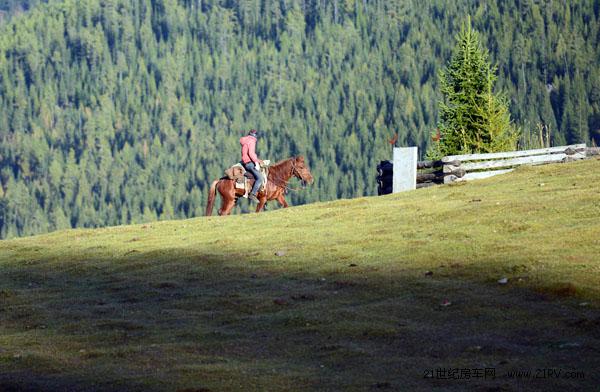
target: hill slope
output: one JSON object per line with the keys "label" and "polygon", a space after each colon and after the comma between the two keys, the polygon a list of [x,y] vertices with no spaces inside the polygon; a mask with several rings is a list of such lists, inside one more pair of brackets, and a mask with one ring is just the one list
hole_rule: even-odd
{"label": "hill slope", "polygon": [[245,129],[258,128],[268,134],[259,145],[259,154],[274,161],[304,153],[316,177],[316,192],[291,195],[294,204],[376,194],[375,164],[389,157],[388,139],[397,131],[400,145],[417,145],[424,151],[436,126],[439,95],[437,75],[450,58],[456,32],[469,13],[499,69],[498,87],[510,99],[512,116],[524,130],[537,136],[536,123],[548,123],[553,144],[600,141],[600,9],[597,1],[484,1],[422,2],[414,0],[317,1],[127,0],[65,0],[39,6],[0,28],[0,238],[7,238],[73,227],[95,227],[200,216],[210,182],[239,159],[238,139]]}
{"label": "hill slope", "polygon": [[[524,390],[585,389],[598,385],[600,305],[600,242],[600,160],[522,169],[493,179],[387,196],[314,204],[261,214],[206,218],[91,230],[71,230],[35,237],[0,242],[0,365],[0,387],[51,390],[181,390],[362,390],[386,388],[415,390],[481,388],[503,388]],[[458,381],[424,377],[440,368],[493,370],[497,376]],[[539,379],[528,384],[507,374],[512,370],[561,369],[562,376],[554,380]],[[496,283],[502,277],[509,278],[507,286]]]}

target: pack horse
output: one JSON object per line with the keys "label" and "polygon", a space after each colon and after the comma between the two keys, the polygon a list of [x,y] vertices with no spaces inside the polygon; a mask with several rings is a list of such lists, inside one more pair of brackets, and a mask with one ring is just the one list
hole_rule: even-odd
{"label": "pack horse", "polygon": [[[289,188],[288,183],[293,176],[302,181],[303,186],[313,183],[314,179],[307,165],[303,156],[298,156],[289,158],[269,166],[267,180],[262,190],[257,194],[258,202],[255,212],[260,212],[264,207],[267,201],[276,200],[284,208],[288,207],[285,197],[286,192]],[[205,214],[211,216],[217,192],[221,195],[222,203],[221,207],[218,212],[219,215],[229,215],[239,198],[244,197],[248,192],[247,188],[245,189],[236,186],[236,180],[226,176],[212,182],[209,192]],[[248,179],[250,188],[255,179]]]}

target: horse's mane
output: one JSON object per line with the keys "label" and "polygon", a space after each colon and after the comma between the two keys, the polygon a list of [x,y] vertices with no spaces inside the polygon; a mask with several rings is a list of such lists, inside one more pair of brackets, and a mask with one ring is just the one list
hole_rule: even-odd
{"label": "horse's mane", "polygon": [[270,165],[269,170],[269,175],[275,175],[279,176],[283,173],[280,172],[284,170],[296,159],[296,157],[292,157],[290,158],[284,159],[274,164]]}
{"label": "horse's mane", "polygon": [[278,161],[278,162],[271,165],[270,164],[270,168],[281,166],[288,162],[292,160],[295,160],[295,157],[291,157]]}

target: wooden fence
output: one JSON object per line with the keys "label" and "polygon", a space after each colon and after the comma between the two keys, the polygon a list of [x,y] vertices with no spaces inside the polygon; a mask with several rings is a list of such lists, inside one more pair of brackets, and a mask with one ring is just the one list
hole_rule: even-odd
{"label": "wooden fence", "polygon": [[[485,178],[509,172],[522,165],[536,165],[579,160],[591,156],[600,155],[600,147],[587,148],[585,144],[573,145],[523,151],[518,151],[482,154],[474,154],[447,156],[438,161],[421,161],[417,162],[416,188],[422,188],[439,184],[445,184],[453,182]],[[378,195],[392,193],[393,187],[393,161],[381,161],[377,167]]]}

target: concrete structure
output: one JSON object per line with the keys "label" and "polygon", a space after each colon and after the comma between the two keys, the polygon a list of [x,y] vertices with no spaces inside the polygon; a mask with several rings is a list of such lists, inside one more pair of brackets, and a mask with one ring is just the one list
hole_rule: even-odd
{"label": "concrete structure", "polygon": [[396,193],[416,189],[416,180],[418,156],[417,147],[404,147],[402,148],[394,148],[393,153],[393,193]]}

